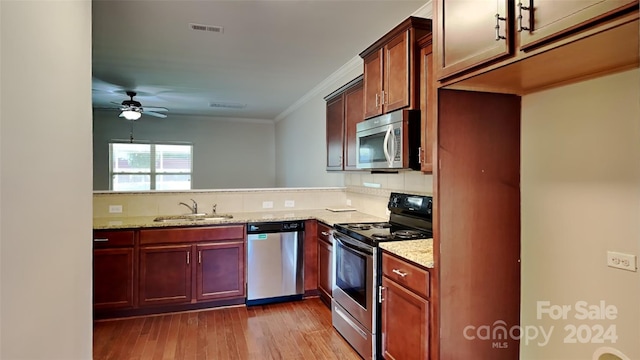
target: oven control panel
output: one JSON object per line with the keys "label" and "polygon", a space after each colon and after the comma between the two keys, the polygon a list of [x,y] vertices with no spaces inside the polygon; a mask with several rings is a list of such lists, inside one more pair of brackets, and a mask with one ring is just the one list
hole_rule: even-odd
{"label": "oven control panel", "polygon": [[424,218],[430,218],[432,214],[432,197],[425,195],[417,195],[398,193],[391,193],[388,205],[388,209],[393,213],[402,214],[409,214]]}

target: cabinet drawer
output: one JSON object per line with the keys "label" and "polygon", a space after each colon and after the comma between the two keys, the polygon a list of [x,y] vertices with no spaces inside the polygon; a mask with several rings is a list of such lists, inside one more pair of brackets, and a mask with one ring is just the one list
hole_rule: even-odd
{"label": "cabinet drawer", "polygon": [[331,244],[330,236],[332,228],[322,223],[318,222],[317,238],[320,240],[324,241],[326,243]]}
{"label": "cabinet drawer", "polygon": [[383,275],[404,286],[420,295],[427,297],[429,296],[429,273],[425,270],[386,253],[383,253],[382,258]]}
{"label": "cabinet drawer", "polygon": [[233,226],[199,227],[187,228],[157,229],[140,230],[140,245],[167,243],[188,243],[204,241],[229,240],[245,239],[245,227],[242,225],[235,225]]}
{"label": "cabinet drawer", "polygon": [[128,231],[94,231],[93,236],[93,243],[95,248],[122,247],[130,246],[134,246],[134,230]]}

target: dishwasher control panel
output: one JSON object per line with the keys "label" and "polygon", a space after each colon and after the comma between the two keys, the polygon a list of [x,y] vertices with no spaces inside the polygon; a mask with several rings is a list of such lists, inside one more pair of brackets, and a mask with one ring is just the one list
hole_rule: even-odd
{"label": "dishwasher control panel", "polygon": [[301,231],[304,230],[304,221],[276,221],[272,222],[248,223],[247,228],[247,233],[251,234],[262,233],[285,232]]}

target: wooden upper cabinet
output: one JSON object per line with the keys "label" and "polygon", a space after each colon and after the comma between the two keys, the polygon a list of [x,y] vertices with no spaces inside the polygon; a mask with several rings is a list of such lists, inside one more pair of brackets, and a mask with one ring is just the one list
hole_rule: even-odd
{"label": "wooden upper cabinet", "polygon": [[409,17],[360,54],[364,62],[364,115],[365,119],[403,108],[412,109],[417,109],[419,105],[418,96],[419,92],[418,83],[418,65],[416,61],[416,43],[417,39],[431,32],[431,20],[414,17]]}
{"label": "wooden upper cabinet", "polygon": [[524,50],[551,38],[562,35],[583,25],[596,21],[616,12],[630,7],[637,6],[638,0],[534,0],[516,0],[516,7],[515,12],[516,30],[519,34],[520,40],[520,49]]}
{"label": "wooden upper cabinet", "polygon": [[[638,0],[436,0],[435,10],[436,64],[437,79],[450,83],[454,75],[474,76],[487,68],[494,69],[547,51],[565,46],[569,42],[566,37],[573,37],[573,41],[582,37],[589,38],[593,30],[617,27],[610,24],[614,18],[632,11],[638,7]],[[578,69],[565,71],[567,80],[588,76],[590,71],[589,65],[583,65],[585,54],[572,55],[576,58],[569,61]],[[510,75],[518,81],[528,82],[527,76],[537,70],[529,66],[525,69],[517,69]],[[620,64],[608,61],[612,64],[592,70],[593,73],[606,71],[607,67],[614,68]],[[543,75],[529,75],[534,78],[547,78],[542,68]],[[491,90],[476,83],[471,87]],[[555,70],[549,70],[550,76],[555,77]],[[603,62],[599,59],[592,59],[595,64]],[[507,92],[508,88],[502,86],[501,92]],[[558,59],[568,59],[563,53]],[[621,57],[617,54],[611,54],[612,58]],[[620,47],[630,47],[621,42]]]}
{"label": "wooden upper cabinet", "polygon": [[382,105],[384,113],[403,108],[409,106],[409,89],[410,85],[409,80],[409,64],[410,60],[409,41],[409,30],[393,38],[384,48],[384,71],[383,94]]}
{"label": "wooden upper cabinet", "polygon": [[343,128],[344,110],[344,100],[342,96],[337,97],[327,101],[326,106],[326,130],[327,162],[326,166],[327,170],[342,170],[343,152],[343,136],[344,132]]}
{"label": "wooden upper cabinet", "polygon": [[511,51],[508,24],[512,19],[508,12],[508,0],[438,0],[435,7],[437,23],[434,30],[438,47],[438,65],[437,78],[442,79],[457,73],[502,57],[509,55]]}
{"label": "wooden upper cabinet", "polygon": [[433,67],[432,38],[431,34],[419,39],[418,43],[420,50],[420,90],[421,140],[419,159],[420,159],[420,171],[427,173],[433,172],[435,133],[435,126],[437,115],[436,95],[437,91],[437,85],[433,73],[434,65]]}
{"label": "wooden upper cabinet", "polygon": [[364,66],[364,118],[368,118],[382,114],[382,109],[380,95],[381,97],[383,86],[382,87],[383,80],[382,76],[383,66],[383,49],[378,50],[363,58]]}
{"label": "wooden upper cabinet", "polygon": [[345,92],[344,99],[344,139],[343,160],[344,170],[357,170],[356,128],[356,124],[364,120],[363,113],[363,105],[364,97],[363,84],[361,80]]}
{"label": "wooden upper cabinet", "polygon": [[361,75],[332,93],[325,98],[326,102],[327,158],[326,170],[357,170],[356,157],[356,124],[364,120],[363,113],[363,81]]}

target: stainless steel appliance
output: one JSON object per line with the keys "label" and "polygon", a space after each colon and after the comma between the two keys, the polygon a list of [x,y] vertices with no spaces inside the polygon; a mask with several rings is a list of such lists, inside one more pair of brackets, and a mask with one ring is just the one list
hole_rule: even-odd
{"label": "stainless steel appliance", "polygon": [[396,111],[369,119],[356,124],[356,148],[357,152],[356,161],[357,167],[363,169],[410,169],[419,170],[420,124],[420,110],[397,110]]}
{"label": "stainless steel appliance", "polygon": [[334,225],[333,235],[335,240],[334,251],[335,280],[333,285],[332,322],[336,329],[364,359],[380,359],[380,307],[379,298],[381,282],[381,257],[378,245],[384,241],[395,241],[432,238],[432,196],[395,193],[391,193],[388,205],[390,217],[388,222],[376,223],[347,223]]}
{"label": "stainless steel appliance", "polygon": [[303,265],[303,253],[304,221],[285,221],[277,222],[249,223],[247,227],[247,294],[246,305],[253,305],[302,299],[304,292]]}

